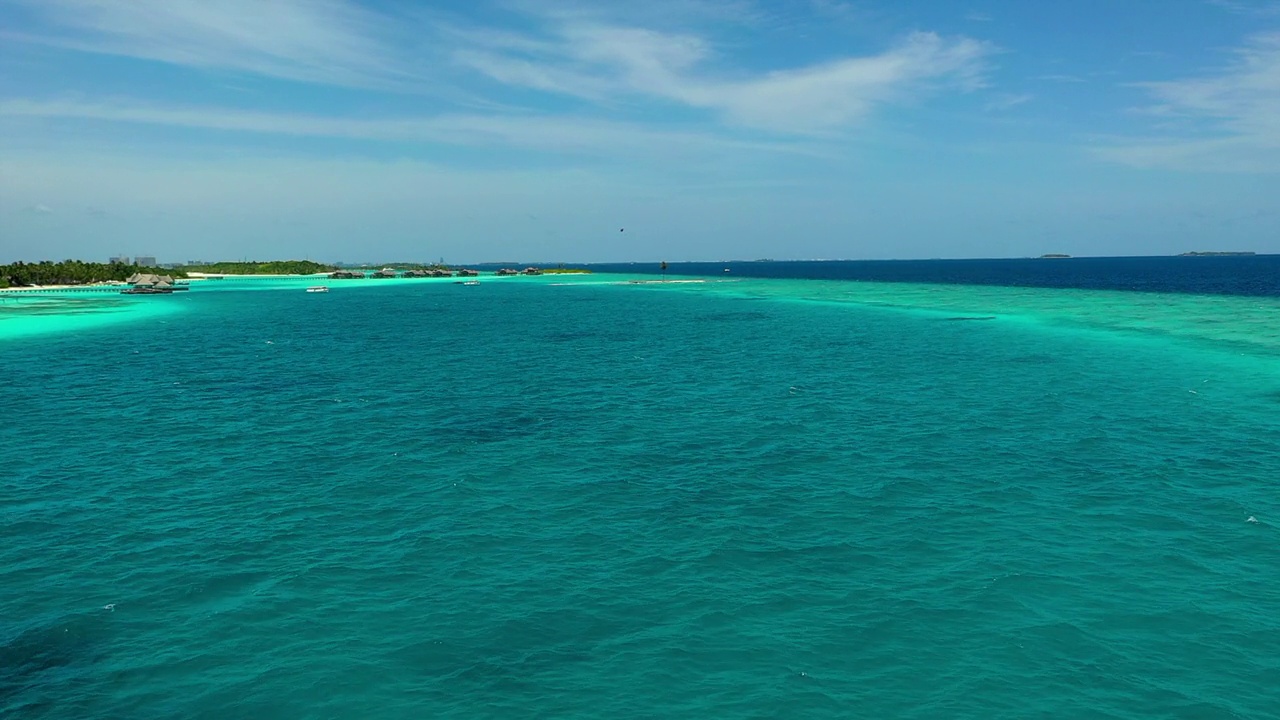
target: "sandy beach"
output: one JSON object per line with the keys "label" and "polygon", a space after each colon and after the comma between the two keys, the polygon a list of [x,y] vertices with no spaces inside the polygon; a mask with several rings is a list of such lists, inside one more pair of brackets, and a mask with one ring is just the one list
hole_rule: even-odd
{"label": "sandy beach", "polygon": [[128,286],[122,282],[115,283],[107,283],[72,285],[44,285],[20,286],[0,288],[0,293],[11,292],[34,291],[60,290],[82,288],[96,288],[107,289],[117,287],[123,287]]}

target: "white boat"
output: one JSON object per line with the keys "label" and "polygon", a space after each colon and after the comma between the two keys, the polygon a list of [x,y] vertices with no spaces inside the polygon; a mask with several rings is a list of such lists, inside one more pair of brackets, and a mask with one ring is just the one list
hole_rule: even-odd
{"label": "white boat", "polygon": [[329,292],[328,286],[311,286],[306,289],[306,293],[325,293]]}
{"label": "white boat", "polygon": [[475,285],[479,285],[480,283],[479,281],[475,280],[470,280],[472,281],[468,281],[461,283],[464,285],[470,286]]}

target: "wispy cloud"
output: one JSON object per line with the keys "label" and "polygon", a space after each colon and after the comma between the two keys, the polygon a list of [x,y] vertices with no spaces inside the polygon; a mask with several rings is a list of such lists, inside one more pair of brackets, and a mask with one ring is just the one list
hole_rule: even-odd
{"label": "wispy cloud", "polygon": [[1209,4],[1216,6],[1233,13],[1258,17],[1273,17],[1280,16],[1280,3],[1275,0],[1208,0]]}
{"label": "wispy cloud", "polygon": [[1030,94],[1002,94],[995,97],[984,106],[984,109],[990,112],[1003,111],[1028,103],[1035,98]]}
{"label": "wispy cloud", "polygon": [[[620,116],[644,103],[683,111],[702,121],[783,133],[826,133],[846,130],[885,105],[912,100],[941,89],[964,91],[979,87],[991,46],[972,39],[918,31],[875,53],[836,55],[822,62],[747,71],[745,62],[717,42],[718,33],[731,26],[765,27],[789,14],[749,0],[655,0],[649,3],[604,5],[576,0],[512,0],[492,17],[518,18],[507,26],[470,24],[444,11],[400,7],[394,16],[350,0],[62,0],[0,0],[21,8],[38,21],[20,33],[11,31],[2,37],[96,53],[131,57],[201,69],[369,89],[409,91],[437,90],[472,108],[508,102],[510,95],[490,86],[490,98],[477,97],[476,72],[499,84],[551,96],[575,98]],[[859,7],[842,0],[812,0],[807,12],[856,18]]]}
{"label": "wispy cloud", "polygon": [[1244,47],[1235,51],[1235,61],[1227,68],[1215,74],[1175,81],[1147,83],[1140,86],[1150,93],[1156,103],[1143,108],[1144,112],[1157,117],[1165,126],[1180,129],[1180,133],[1123,141],[1096,149],[1102,157],[1135,166],[1219,171],[1280,172],[1280,32],[1257,35]]}
{"label": "wispy cloud", "polygon": [[856,23],[866,21],[868,14],[867,10],[846,0],[810,0],[810,7],[815,14],[824,19],[848,23]]}
{"label": "wispy cloud", "polygon": [[332,84],[386,87],[414,80],[413,71],[388,50],[387,39],[401,32],[393,20],[347,0],[222,0],[213,3],[196,0],[4,0],[10,4],[26,7],[40,22],[39,29],[22,34],[8,33],[7,37],[88,52],[139,58],[206,69],[251,73],[275,78]]}
{"label": "wispy cloud", "polygon": [[455,60],[502,83],[591,99],[645,97],[692,109],[710,111],[734,125],[781,132],[811,133],[842,130],[868,116],[878,106],[908,99],[943,86],[963,90],[979,87],[986,57],[994,50],[988,45],[968,38],[945,38],[932,33],[914,33],[895,46],[877,55],[838,58],[822,63],[750,76],[712,69],[718,57],[714,46],[703,37],[608,25],[571,24],[558,27],[550,36],[526,41],[520,49],[513,48],[505,36],[482,51],[458,52]]}
{"label": "wispy cloud", "polygon": [[1066,83],[1083,83],[1087,80],[1078,76],[1066,74],[1047,74],[1034,77],[1034,79],[1047,82]]}
{"label": "wispy cloud", "polygon": [[[660,28],[687,28],[692,26],[719,25],[758,27],[773,24],[787,16],[776,4],[754,0],[650,0],[632,3],[603,3],[596,0],[505,0],[501,5],[529,17],[563,23],[606,23]],[[838,0],[811,0],[815,2],[838,2]]]}
{"label": "wispy cloud", "polygon": [[156,125],[261,134],[409,143],[425,143],[481,147],[504,146],[544,152],[621,156],[686,155],[691,152],[752,151],[795,154],[809,152],[805,146],[792,142],[786,143],[673,128],[661,129],[630,123],[570,116],[536,115],[511,116],[450,114],[412,117],[368,119],[283,113],[270,113],[213,107],[159,105],[129,100],[110,102],[52,101],[13,99],[0,101],[0,118],[63,118],[133,124]]}

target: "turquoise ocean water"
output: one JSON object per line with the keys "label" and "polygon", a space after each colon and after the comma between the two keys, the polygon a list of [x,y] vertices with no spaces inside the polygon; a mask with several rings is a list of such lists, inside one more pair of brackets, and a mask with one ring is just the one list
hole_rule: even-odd
{"label": "turquoise ocean water", "polygon": [[1280,718],[1280,299],[1080,290],[784,280],[634,285],[599,276],[486,280],[474,288],[436,281],[332,282],[329,295],[302,293],[309,281],[229,280],[166,298],[98,296],[0,301],[0,460],[0,717],[17,718]]}

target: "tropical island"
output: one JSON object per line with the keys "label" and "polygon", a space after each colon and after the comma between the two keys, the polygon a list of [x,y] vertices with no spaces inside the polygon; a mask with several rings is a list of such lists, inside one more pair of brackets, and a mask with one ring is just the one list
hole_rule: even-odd
{"label": "tropical island", "polygon": [[187,277],[183,272],[158,267],[119,263],[97,263],[74,260],[66,260],[61,262],[44,261],[37,263],[18,262],[7,265],[0,265],[0,287],[61,286],[87,285],[103,283],[122,283],[131,276],[139,274],[169,275],[179,277]]}
{"label": "tropical island", "polygon": [[1040,258],[1043,259],[1068,259],[1072,257],[1071,255],[1067,254],[1053,253],[1041,255]]}
{"label": "tropical island", "polygon": [[1193,251],[1181,253],[1179,257],[1204,257],[1227,256],[1252,256],[1257,254],[1252,251]]}
{"label": "tropical island", "polygon": [[[99,263],[68,259],[60,262],[44,261],[36,263],[17,262],[0,266],[0,288],[57,287],[88,286],[102,284],[129,284],[129,279],[141,276],[169,277],[173,279],[214,278],[225,276],[295,276],[328,275],[332,278],[443,277],[476,277],[480,272],[464,268],[452,268],[441,263],[395,263],[383,265],[356,265],[342,267],[305,260],[221,262],[172,265],[161,267],[120,262]],[[587,274],[592,271],[583,268],[559,267],[530,267],[520,270],[505,268],[494,273],[500,275]],[[378,267],[370,276],[364,270]]]}
{"label": "tropical island", "polygon": [[261,262],[252,261],[240,262],[221,262],[201,264],[189,264],[178,268],[184,273],[239,275],[310,275],[331,272],[337,269],[337,265],[317,263],[307,260],[286,260]]}

